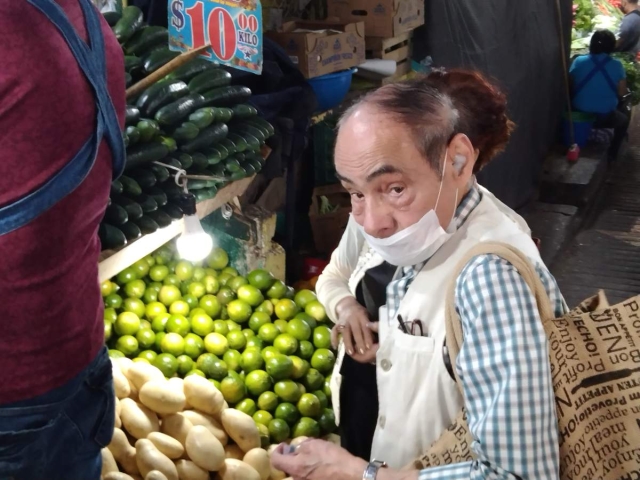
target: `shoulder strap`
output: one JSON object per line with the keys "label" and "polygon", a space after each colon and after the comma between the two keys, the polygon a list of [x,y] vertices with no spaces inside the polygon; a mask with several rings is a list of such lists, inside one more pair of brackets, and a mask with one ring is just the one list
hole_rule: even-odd
{"label": "shoulder strap", "polygon": [[482,255],[496,255],[512,264],[528,285],[535,297],[539,312],[543,323],[554,319],[555,315],[545,288],[532,263],[522,252],[508,244],[497,242],[484,242],[477,245],[468,252],[464,256],[454,271],[456,273],[453,277],[448,289],[445,307],[446,344],[456,381],[462,392],[462,388],[455,367],[457,358],[463,341],[463,330],[461,320],[457,312],[455,304],[455,296],[457,280],[464,269],[473,258]]}

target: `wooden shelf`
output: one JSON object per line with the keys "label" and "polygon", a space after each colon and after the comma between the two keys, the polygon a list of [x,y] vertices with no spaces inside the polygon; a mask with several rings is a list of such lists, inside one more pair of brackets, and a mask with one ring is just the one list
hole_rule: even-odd
{"label": "wooden shelf", "polygon": [[[123,270],[154,251],[175,237],[182,233],[184,226],[184,219],[175,221],[170,225],[151,234],[146,235],[117,251],[103,251],[100,257],[99,270],[99,281],[102,282],[113,277]],[[219,191],[214,198],[197,203],[197,213],[199,218],[204,218],[235,198],[240,196],[244,193],[255,177],[255,175],[232,183]]]}

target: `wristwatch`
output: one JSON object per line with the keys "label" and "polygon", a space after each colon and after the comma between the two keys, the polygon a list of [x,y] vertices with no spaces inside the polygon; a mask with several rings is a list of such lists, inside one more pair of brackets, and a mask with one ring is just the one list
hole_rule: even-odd
{"label": "wristwatch", "polygon": [[385,462],[374,459],[368,464],[363,474],[362,480],[376,480],[377,474],[380,468],[385,468],[388,466]]}

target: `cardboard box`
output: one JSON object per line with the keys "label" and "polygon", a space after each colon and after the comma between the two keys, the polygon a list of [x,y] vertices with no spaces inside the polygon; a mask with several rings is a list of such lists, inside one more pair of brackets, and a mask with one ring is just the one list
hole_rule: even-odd
{"label": "cardboard box", "polygon": [[[329,255],[338,245],[346,229],[351,210],[350,194],[339,184],[335,184],[321,187],[316,187],[313,192],[312,203],[310,208],[309,215],[316,250],[320,253]],[[320,214],[321,196],[326,196],[332,206],[337,207],[332,213]]]}
{"label": "cardboard box", "polygon": [[383,37],[393,37],[412,30],[424,24],[424,0],[327,0],[328,16],[333,17],[338,17],[341,21],[350,22],[365,21],[366,36]]}
{"label": "cardboard box", "polygon": [[291,59],[298,67],[306,78],[312,78],[351,68],[361,64],[365,61],[365,29],[364,22],[360,21],[349,23],[340,22],[335,19],[331,19],[324,21],[293,21],[284,23],[278,32],[266,32],[267,36],[283,47]]}

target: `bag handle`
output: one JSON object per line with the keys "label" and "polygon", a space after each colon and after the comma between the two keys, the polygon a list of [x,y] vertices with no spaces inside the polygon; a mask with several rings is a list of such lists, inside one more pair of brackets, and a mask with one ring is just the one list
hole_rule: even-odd
{"label": "bag handle", "polygon": [[472,259],[481,255],[496,255],[512,264],[528,285],[535,297],[537,305],[543,324],[554,319],[555,315],[545,288],[531,261],[519,250],[505,243],[499,242],[484,242],[478,244],[467,252],[454,271],[458,273],[453,277],[449,287],[445,304],[446,343],[456,382],[462,394],[462,386],[456,370],[456,360],[463,342],[463,334],[462,323],[455,306],[455,294],[457,281],[463,270]]}

